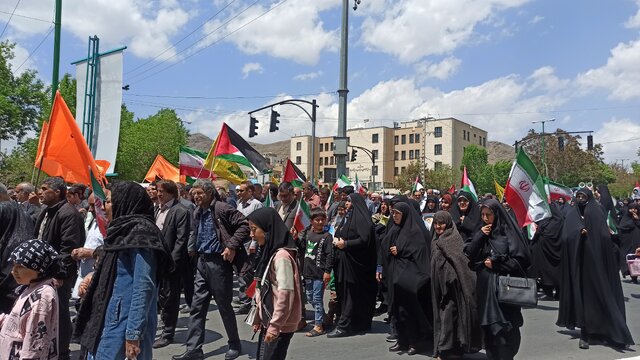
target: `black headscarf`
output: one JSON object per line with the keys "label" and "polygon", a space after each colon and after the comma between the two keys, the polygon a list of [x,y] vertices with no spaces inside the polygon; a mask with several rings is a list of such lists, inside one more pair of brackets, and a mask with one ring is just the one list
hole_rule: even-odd
{"label": "black headscarf", "polygon": [[636,204],[635,202],[631,202],[627,207],[623,209],[624,211],[618,227],[620,243],[619,247],[620,249],[620,269],[623,275],[629,275],[628,265],[626,261],[626,255],[635,253],[635,251],[640,245],[640,219],[634,219],[629,210],[635,209],[640,216],[640,204]]}
{"label": "black headscarf", "polygon": [[9,313],[17,296],[14,291],[18,286],[11,274],[12,265],[8,260],[11,253],[21,242],[31,239],[33,236],[33,223],[29,216],[22,210],[20,209],[18,204],[13,201],[0,201],[0,312],[5,313]]}
{"label": "black headscarf", "polygon": [[255,210],[246,218],[265,232],[265,245],[259,248],[259,257],[256,261],[255,277],[261,279],[266,269],[267,265],[272,256],[281,248],[285,248],[289,250],[296,251],[296,245],[287,227],[284,223],[276,210],[272,208],[266,207]]}
{"label": "black headscarf", "polygon": [[32,239],[20,243],[12,252],[9,258],[9,262],[13,264],[18,264],[22,266],[38,272],[38,277],[33,282],[41,281],[43,279],[53,277],[59,270],[56,263],[59,254],[56,251],[52,246],[38,239]]}
{"label": "black headscarf", "polygon": [[[428,195],[426,201],[425,207],[423,211],[423,213],[434,213],[438,211],[438,207],[439,201],[438,197],[435,195]],[[429,210],[429,203],[431,202],[435,205],[433,209]]]}
{"label": "black headscarf", "polygon": [[173,270],[174,266],[169,250],[165,246],[162,234],[153,220],[154,216],[153,203],[146,193],[145,189],[133,182],[122,182],[114,185],[111,190],[112,194],[113,218],[109,225],[103,248],[103,256],[98,261],[98,265],[88,290],[81,305],[74,333],[81,336],[81,345],[94,354],[100,341],[107,309],[116,279],[117,261],[120,252],[135,249],[152,249],[158,262],[157,267],[156,282],[166,273]]}
{"label": "black headscarf", "polygon": [[[498,253],[508,253],[509,257],[518,259],[521,266],[525,271],[529,266],[530,262],[530,258],[527,240],[516,221],[507,212],[501,204],[496,199],[488,199],[483,201],[480,207],[486,207],[490,209],[495,216],[494,222],[489,236],[492,244],[497,247]],[[507,249],[500,249],[499,246],[507,245]],[[521,273],[520,276],[526,276]]]}
{"label": "black headscarf", "polygon": [[[473,235],[481,226],[480,208],[471,193],[460,190],[455,200],[451,205],[450,212],[452,218],[465,242],[470,240]],[[468,209],[464,212],[459,208],[458,201],[462,197],[469,200]],[[464,220],[462,223],[459,219],[464,215]]]}

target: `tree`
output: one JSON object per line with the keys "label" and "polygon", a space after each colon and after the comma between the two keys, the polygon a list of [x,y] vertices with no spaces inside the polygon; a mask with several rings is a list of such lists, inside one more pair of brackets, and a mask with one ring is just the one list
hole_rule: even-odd
{"label": "tree", "polygon": [[38,138],[30,138],[20,144],[13,150],[11,154],[5,156],[0,163],[0,177],[5,185],[15,185],[21,182],[30,181],[35,170],[34,165],[38,142]]}
{"label": "tree", "polygon": [[430,188],[441,190],[448,190],[452,184],[456,184],[459,180],[453,168],[446,164],[444,164],[435,169],[427,169],[424,176],[425,182],[424,186]]}
{"label": "tree", "polygon": [[49,101],[49,90],[37,76],[37,72],[33,70],[27,70],[18,75],[13,73],[12,67],[9,62],[14,58],[14,52],[15,44],[5,41],[0,43],[0,140],[16,139],[20,142],[30,130],[37,130],[38,123],[43,117],[43,109]]}
{"label": "tree", "polygon": [[158,153],[174,164],[178,164],[179,154],[179,147],[187,143],[188,132],[174,110],[162,109],[152,116],[134,121],[134,114],[123,105],[121,111],[120,135],[115,170],[118,174],[118,178],[135,181],[142,181]]}
{"label": "tree", "polygon": [[401,192],[405,192],[411,189],[415,182],[416,177],[421,176],[423,179],[422,168],[419,162],[411,162],[406,168],[400,175],[396,177],[395,187],[401,191]]}

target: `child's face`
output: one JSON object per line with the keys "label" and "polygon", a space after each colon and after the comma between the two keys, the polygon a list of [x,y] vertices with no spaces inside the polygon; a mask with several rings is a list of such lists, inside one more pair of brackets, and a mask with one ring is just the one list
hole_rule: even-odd
{"label": "child's face", "polygon": [[347,210],[343,207],[339,207],[337,213],[340,216],[344,216],[346,211]]}
{"label": "child's face", "polygon": [[36,271],[18,264],[14,264],[12,270],[12,274],[14,278],[19,285],[28,285],[34,280],[38,278],[39,273]]}
{"label": "child's face", "polygon": [[314,231],[322,231],[324,227],[326,224],[326,217],[322,216],[316,216],[312,221],[312,227]]}

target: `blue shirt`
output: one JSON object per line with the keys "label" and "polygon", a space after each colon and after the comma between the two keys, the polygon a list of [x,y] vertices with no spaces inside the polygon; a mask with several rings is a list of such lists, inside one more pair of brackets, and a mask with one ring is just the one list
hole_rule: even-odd
{"label": "blue shirt", "polygon": [[200,217],[198,225],[198,230],[196,244],[197,252],[203,254],[219,254],[223,252],[223,247],[217,236],[215,224],[212,214],[211,209],[207,208],[205,211],[200,210]]}

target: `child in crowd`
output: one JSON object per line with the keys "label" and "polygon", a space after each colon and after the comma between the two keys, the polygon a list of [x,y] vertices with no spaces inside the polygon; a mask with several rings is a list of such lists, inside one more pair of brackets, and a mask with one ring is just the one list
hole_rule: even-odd
{"label": "child in crowd", "polygon": [[310,215],[311,221],[311,226],[300,233],[299,238],[305,249],[305,253],[303,269],[303,274],[307,298],[313,306],[315,314],[314,319],[314,328],[305,335],[308,337],[313,337],[321,335],[325,333],[323,322],[325,316],[323,300],[324,290],[326,285],[331,278],[333,247],[333,236],[326,230],[327,216],[324,210],[320,208],[313,208]]}
{"label": "child in crowd", "polygon": [[20,286],[18,290],[20,294],[9,314],[0,314],[0,359],[46,359],[51,360],[58,359],[58,295],[53,283],[52,276],[58,268],[57,263],[57,253],[50,245],[40,240],[35,239],[26,241],[17,246],[11,254],[8,261],[13,264],[12,275]]}

